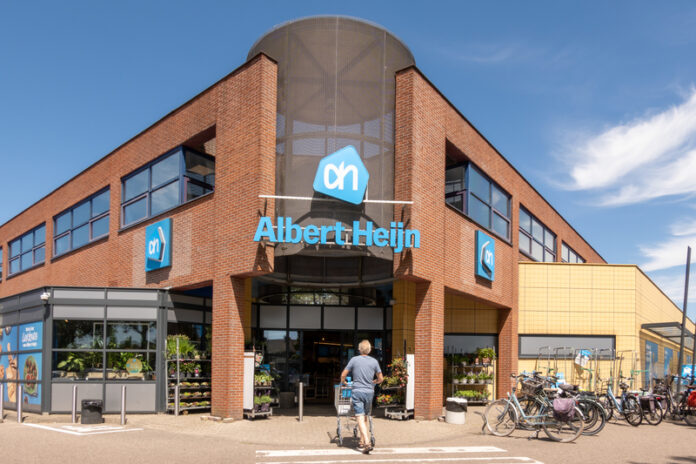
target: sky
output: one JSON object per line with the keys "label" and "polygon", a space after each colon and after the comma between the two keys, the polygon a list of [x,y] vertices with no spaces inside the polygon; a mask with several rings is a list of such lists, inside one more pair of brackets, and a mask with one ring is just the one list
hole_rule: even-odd
{"label": "sky", "polygon": [[[0,225],[245,62],[248,50],[258,38],[278,23],[310,15],[339,14],[359,17],[381,24],[406,43],[415,56],[417,66],[609,263],[638,264],[681,308],[687,245],[695,247],[692,261],[696,263],[696,3],[689,1],[654,2],[626,1],[367,2],[295,1],[234,2],[228,1],[125,1],[115,2],[73,1],[3,2],[0,11],[0,202]],[[696,317],[696,283],[690,287],[689,316]]]}

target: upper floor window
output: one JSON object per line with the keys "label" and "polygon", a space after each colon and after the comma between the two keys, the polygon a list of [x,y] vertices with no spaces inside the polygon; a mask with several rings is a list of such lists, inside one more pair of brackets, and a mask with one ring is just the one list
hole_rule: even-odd
{"label": "upper floor window", "polygon": [[3,250],[0,246],[0,280],[2,280],[3,272]]}
{"label": "upper floor window", "polygon": [[106,188],[54,217],[54,256],[58,256],[83,246],[93,241],[108,235],[109,227],[110,189]]}
{"label": "upper floor window", "polygon": [[578,254],[571,248],[562,241],[562,257],[561,255],[562,262],[569,263],[585,263],[585,259]]}
{"label": "upper floor window", "polygon": [[46,232],[44,223],[21,236],[16,239],[9,242],[10,255],[9,258],[9,276],[31,268],[44,262],[45,260],[45,238]]}
{"label": "upper floor window", "polygon": [[510,195],[504,191],[471,163],[447,166],[445,189],[446,202],[465,214],[485,228],[492,231],[506,240],[510,241]]}
{"label": "upper floor window", "polygon": [[126,226],[147,218],[155,216],[186,202],[213,191],[215,180],[215,162],[213,157],[184,147],[178,147],[122,179],[121,225]]}
{"label": "upper floor window", "polygon": [[542,223],[525,209],[520,206],[519,215],[519,249],[535,261],[554,262],[556,257],[556,235]]}

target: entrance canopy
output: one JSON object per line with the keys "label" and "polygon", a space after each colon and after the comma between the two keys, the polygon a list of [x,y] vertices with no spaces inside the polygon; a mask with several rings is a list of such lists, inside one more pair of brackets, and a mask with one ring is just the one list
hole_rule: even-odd
{"label": "entrance canopy", "polygon": [[[666,322],[664,323],[656,323],[642,324],[641,328],[649,331],[676,344],[680,344],[680,340],[682,329],[682,324],[677,322]],[[684,344],[685,348],[690,349],[694,346],[694,334],[687,329],[684,332]]]}

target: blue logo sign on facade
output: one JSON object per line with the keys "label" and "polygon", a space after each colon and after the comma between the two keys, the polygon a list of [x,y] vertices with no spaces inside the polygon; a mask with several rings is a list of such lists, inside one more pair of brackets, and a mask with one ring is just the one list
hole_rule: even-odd
{"label": "blue logo sign on facade", "polygon": [[150,225],[146,229],[146,260],[145,267],[146,271],[151,271],[167,267],[171,265],[171,217]]}
{"label": "blue logo sign on facade", "polygon": [[495,240],[486,234],[480,231],[476,231],[476,275],[491,281],[494,281],[495,261]]}
{"label": "blue logo sign on facade", "polygon": [[349,145],[324,158],[320,161],[313,185],[315,191],[340,200],[357,205],[363,201],[369,178],[369,174],[362,161],[357,151],[353,146]]}

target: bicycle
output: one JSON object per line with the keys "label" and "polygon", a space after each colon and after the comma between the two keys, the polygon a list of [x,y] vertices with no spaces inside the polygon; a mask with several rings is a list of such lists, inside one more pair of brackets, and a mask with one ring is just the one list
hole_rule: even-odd
{"label": "bicycle", "polygon": [[[607,411],[607,418],[618,418],[619,414],[623,416],[630,425],[635,426],[639,426],[642,422],[643,416],[642,409],[639,402],[636,397],[628,393],[629,385],[624,382],[620,382],[620,387],[622,391],[620,401],[614,396],[610,383],[607,387],[607,394],[599,396],[598,400]],[[621,379],[625,379],[623,376]]]}
{"label": "bicycle", "polygon": [[528,415],[539,408],[539,403],[545,402],[552,408],[551,398],[549,395],[553,396],[557,393],[560,398],[574,398],[576,405],[583,414],[584,426],[582,435],[595,435],[603,429],[608,419],[607,412],[604,408],[597,400],[596,395],[592,392],[580,391],[576,385],[565,384],[561,384],[556,387],[559,378],[552,375],[548,376],[542,376],[536,371],[531,373],[534,379],[543,383],[549,388],[542,389],[543,393],[536,396],[526,395],[518,399],[525,411]]}
{"label": "bicycle", "polygon": [[[560,420],[555,417],[553,409],[546,403],[540,404],[536,414],[526,414],[516,395],[517,388],[515,383],[507,398],[501,398],[489,404],[483,414],[484,423],[487,430],[495,436],[509,436],[519,425],[532,426],[537,432],[531,437],[538,437],[539,429],[543,429],[545,433],[551,440],[566,443],[573,441],[583,433],[584,424],[582,412],[575,406],[573,407],[574,413],[573,418],[568,420]],[[537,390],[544,387],[538,382],[533,388]],[[511,378],[518,379],[515,374],[511,374]]]}
{"label": "bicycle", "polygon": [[689,407],[687,402],[690,394],[696,388],[696,384],[692,383],[686,386],[686,390],[680,393],[676,396],[672,394],[672,385],[675,379],[682,380],[693,380],[692,376],[686,377],[668,376],[663,379],[657,379],[656,389],[665,399],[666,404],[665,413],[671,420],[683,420],[690,425],[696,425],[696,408]]}

